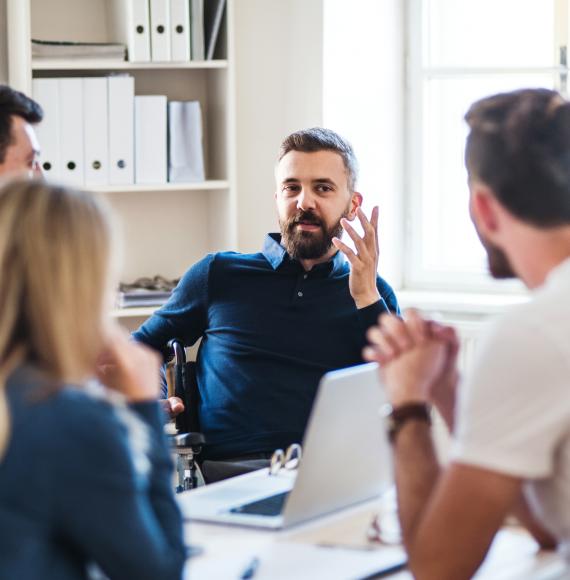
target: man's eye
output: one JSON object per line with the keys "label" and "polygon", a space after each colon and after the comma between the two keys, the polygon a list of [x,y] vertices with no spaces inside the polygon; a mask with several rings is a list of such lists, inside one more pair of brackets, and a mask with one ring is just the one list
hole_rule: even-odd
{"label": "man's eye", "polygon": [[283,191],[289,194],[298,192],[300,188],[296,185],[288,185],[283,187]]}
{"label": "man's eye", "polygon": [[316,187],[317,191],[322,192],[328,192],[332,191],[332,187],[322,184]]}

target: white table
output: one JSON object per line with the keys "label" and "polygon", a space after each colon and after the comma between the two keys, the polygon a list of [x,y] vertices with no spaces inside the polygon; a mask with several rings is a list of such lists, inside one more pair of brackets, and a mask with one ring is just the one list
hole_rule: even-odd
{"label": "white table", "polygon": [[[253,529],[242,527],[194,522],[186,525],[185,530],[188,542],[204,547],[204,553],[189,560],[184,576],[189,580],[227,580],[238,579],[254,557],[258,557],[260,563],[255,575],[255,580],[339,580],[364,577],[378,570],[378,560],[383,557],[382,550],[399,550],[399,547],[382,547],[367,550],[366,529],[373,516],[381,507],[377,501],[372,501],[291,529],[278,532]],[[477,575],[477,580],[551,580],[570,577],[564,575],[564,562],[558,554],[550,552],[539,552],[536,543],[523,531],[517,528],[505,528],[498,534],[485,563]],[[388,575],[389,580],[409,580],[413,577],[407,570]]]}

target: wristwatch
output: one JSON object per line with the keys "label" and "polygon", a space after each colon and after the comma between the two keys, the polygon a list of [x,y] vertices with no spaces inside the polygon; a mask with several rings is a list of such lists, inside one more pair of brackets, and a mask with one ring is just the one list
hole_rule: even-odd
{"label": "wristwatch", "polygon": [[407,421],[412,420],[417,420],[426,422],[431,427],[431,409],[429,405],[425,403],[408,403],[395,407],[389,404],[384,405],[380,410],[381,414],[386,420],[388,440],[393,444],[398,433]]}

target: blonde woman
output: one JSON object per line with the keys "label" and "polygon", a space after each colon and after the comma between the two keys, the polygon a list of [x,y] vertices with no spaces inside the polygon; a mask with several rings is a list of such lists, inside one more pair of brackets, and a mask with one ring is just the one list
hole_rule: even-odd
{"label": "blonde woman", "polygon": [[129,340],[112,326],[107,316],[113,282],[113,257],[112,228],[105,208],[90,194],[30,181],[9,183],[0,193],[0,579],[62,580],[88,578],[101,572],[111,579],[162,580],[181,578],[185,556],[181,519],[171,491],[171,466],[157,403],[159,361],[153,353]]}

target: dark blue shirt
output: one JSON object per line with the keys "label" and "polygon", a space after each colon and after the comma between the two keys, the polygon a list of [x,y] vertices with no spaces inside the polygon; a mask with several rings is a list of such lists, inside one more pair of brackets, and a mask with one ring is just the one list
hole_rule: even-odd
{"label": "dark blue shirt", "polygon": [[134,333],[134,338],[162,351],[169,339],[178,338],[189,346],[202,336],[197,361],[197,377],[200,393],[199,418],[208,443],[203,452],[207,458],[218,459],[271,450],[301,441],[321,376],[328,371],[361,363],[366,329],[377,321],[379,314],[388,310],[398,312],[397,300],[391,287],[379,276],[376,283],[382,298],[376,303],[358,311],[349,291],[349,264],[339,251],[333,259],[306,272],[298,261],[291,259],[279,242],[279,235],[267,235],[262,253],[246,254],[227,252],[208,255],[186,272],[170,300]]}
{"label": "dark blue shirt", "polygon": [[10,419],[10,433],[7,450],[0,460],[0,579],[5,580],[78,580],[88,578],[87,569],[95,564],[112,580],[177,580],[181,579],[185,558],[181,517],[173,496],[172,463],[163,433],[162,414],[156,402],[119,406],[89,395],[81,388],[69,387],[53,388],[53,384],[33,367],[25,366],[12,373],[6,385]]}

